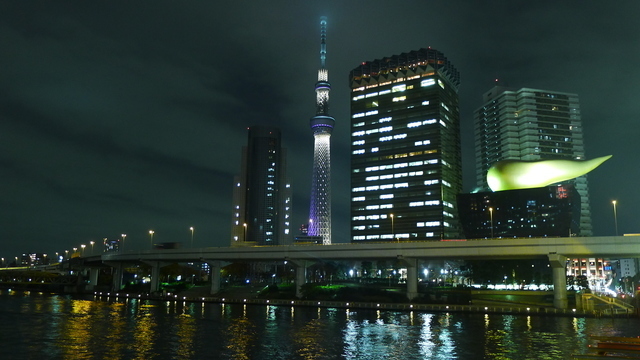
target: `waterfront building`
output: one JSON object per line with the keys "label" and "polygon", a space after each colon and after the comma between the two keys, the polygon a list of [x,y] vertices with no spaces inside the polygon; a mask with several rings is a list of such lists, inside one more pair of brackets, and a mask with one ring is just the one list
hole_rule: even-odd
{"label": "waterfront building", "polygon": [[316,115],[310,119],[310,124],[314,138],[314,149],[309,221],[308,236],[322,238],[322,243],[326,245],[331,244],[331,158],[330,154],[331,136],[336,120],[328,114],[330,84],[328,80],[328,71],[326,67],[326,33],[327,17],[321,17],[320,24],[321,43],[320,58],[320,66],[315,87],[316,97]]}
{"label": "waterfront building", "polygon": [[[518,89],[496,86],[483,95],[483,104],[475,113],[476,183],[480,191],[488,190],[486,177],[488,169],[495,163],[502,160],[545,160],[550,159],[585,160],[585,155],[578,94],[527,88]],[[592,230],[587,179],[585,175],[562,183],[562,185],[572,184],[580,195],[580,219],[578,236],[591,236]]]}
{"label": "waterfront building", "polygon": [[560,237],[571,236],[579,232],[580,210],[580,197],[576,190],[571,185],[555,186],[548,187],[490,192],[479,192],[467,194],[459,194],[458,199],[458,208],[463,229],[466,239],[533,237]]}
{"label": "waterfront building", "polygon": [[460,237],[456,198],[462,187],[462,181],[458,99],[459,73],[442,52],[431,48],[422,49],[364,62],[350,72],[351,106],[351,242],[436,240]]}
{"label": "waterfront building", "polygon": [[287,245],[291,243],[290,221],[291,209],[291,187],[286,177],[286,149],[281,146],[281,133],[279,129],[273,127],[253,126],[248,129],[248,145],[242,149],[242,159],[241,174],[234,177],[231,246],[262,245]]}

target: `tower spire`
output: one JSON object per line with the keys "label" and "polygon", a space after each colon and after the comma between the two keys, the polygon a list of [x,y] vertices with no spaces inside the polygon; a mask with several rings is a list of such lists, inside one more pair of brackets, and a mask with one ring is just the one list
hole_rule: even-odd
{"label": "tower spire", "polygon": [[314,137],[314,155],[310,207],[309,226],[308,235],[321,237],[323,244],[331,244],[331,197],[330,174],[330,138],[336,120],[328,115],[330,83],[328,81],[328,71],[325,67],[326,63],[326,33],[327,17],[320,17],[320,38],[321,42],[320,55],[321,64],[318,74],[318,80],[315,85],[316,97],[316,115],[309,121]]}

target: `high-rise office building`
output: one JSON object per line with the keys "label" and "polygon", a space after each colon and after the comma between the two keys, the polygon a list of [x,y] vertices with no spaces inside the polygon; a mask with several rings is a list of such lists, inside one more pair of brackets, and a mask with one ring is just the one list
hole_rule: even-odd
{"label": "high-rise office building", "polygon": [[314,237],[320,237],[324,245],[331,244],[331,172],[330,141],[335,121],[334,117],[328,116],[330,83],[328,81],[328,72],[325,66],[326,56],[326,27],[327,21],[326,17],[321,17],[321,44],[320,57],[321,63],[315,88],[316,94],[316,115],[309,121],[314,137],[314,152],[312,176],[312,181],[308,235]]}
{"label": "high-rise office building", "polygon": [[[535,160],[558,159],[585,160],[582,128],[578,96],[575,94],[527,88],[515,89],[500,86],[496,86],[483,95],[483,106],[476,110],[475,116],[476,178],[478,189],[487,190],[486,174],[491,165],[501,160],[511,159],[520,160]],[[563,183],[573,185],[581,198],[579,236],[590,236],[592,231],[587,179],[585,175]]]}
{"label": "high-rise office building", "polygon": [[290,219],[291,209],[291,192],[290,185],[286,178],[286,149],[281,147],[281,135],[279,129],[271,127],[251,126],[249,130],[247,146],[243,148],[241,174],[234,179],[231,246],[262,245],[286,245],[291,243]]}
{"label": "high-rise office building", "polygon": [[462,180],[458,99],[459,73],[443,53],[431,48],[423,49],[363,63],[350,72],[351,99],[351,218],[351,242],[434,240],[460,237],[456,197],[462,188]]}

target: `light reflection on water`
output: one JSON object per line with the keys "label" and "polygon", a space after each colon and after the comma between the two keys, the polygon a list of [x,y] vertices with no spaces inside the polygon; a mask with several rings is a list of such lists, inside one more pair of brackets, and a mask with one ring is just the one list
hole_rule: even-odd
{"label": "light reflection on water", "polygon": [[606,319],[450,313],[398,312],[371,310],[229,304],[190,303],[182,301],[154,302],[139,300],[75,299],[70,297],[17,293],[10,294],[0,289],[0,345],[11,352],[0,352],[1,359],[41,358],[46,359],[190,359],[204,358],[227,359],[298,359],[302,360],[347,359],[352,360],[403,359],[563,359],[585,351],[589,335],[618,336],[640,336],[639,319]]}

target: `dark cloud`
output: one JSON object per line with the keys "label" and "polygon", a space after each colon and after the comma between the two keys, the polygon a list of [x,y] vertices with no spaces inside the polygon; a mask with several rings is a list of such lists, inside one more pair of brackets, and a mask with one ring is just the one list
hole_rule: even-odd
{"label": "dark cloud", "polygon": [[334,238],[345,242],[349,232],[349,105],[348,72],[361,62],[429,46],[444,52],[461,72],[460,100],[466,190],[474,188],[473,113],[496,77],[514,87],[531,87],[579,93],[588,158],[612,153],[614,157],[589,176],[595,234],[613,234],[612,199],[618,199],[620,232],[640,232],[634,220],[640,201],[635,185],[640,169],[633,157],[638,151],[638,83],[639,33],[634,19],[640,5],[550,1],[528,2],[470,2],[412,1],[399,4],[375,1],[290,2],[286,1],[219,3],[204,1],[105,2],[61,1],[5,1],[0,4],[0,167],[0,185],[4,193],[0,201],[0,256],[9,257],[24,251],[60,252],[85,242],[127,233],[130,247],[144,248],[149,244],[148,229],[155,229],[157,241],[188,241],[190,225],[196,227],[196,246],[224,246],[229,238],[232,176],[240,170],[240,149],[246,142],[246,127],[259,123],[280,126],[289,152],[289,173],[294,185],[294,223],[307,221],[313,139],[307,123],[314,112],[314,83],[319,62],[318,21],[321,14],[329,17],[327,62],[332,85],[331,112],[338,121],[333,138]]}

